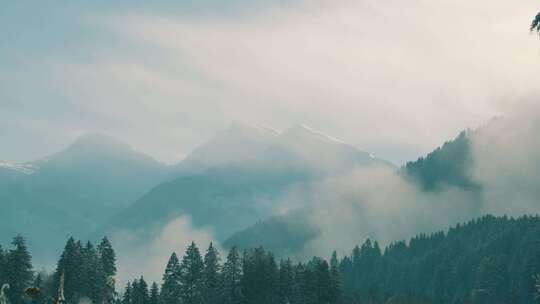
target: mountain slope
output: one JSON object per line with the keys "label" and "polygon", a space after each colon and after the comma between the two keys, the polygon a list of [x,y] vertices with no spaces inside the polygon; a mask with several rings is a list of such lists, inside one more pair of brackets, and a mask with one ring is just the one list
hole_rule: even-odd
{"label": "mountain slope", "polygon": [[148,157],[135,151],[127,145],[111,137],[97,134],[83,135],[64,150],[47,158],[26,164],[0,167],[0,200],[4,209],[0,216],[0,237],[5,242],[16,233],[20,233],[28,237],[30,246],[40,252],[53,252],[54,246],[70,235],[85,237],[114,214],[125,207],[149,189],[163,180],[167,173],[167,167]]}
{"label": "mountain slope", "polygon": [[468,190],[477,190],[479,185],[472,180],[471,173],[473,162],[473,154],[471,146],[471,137],[475,133],[470,131],[463,131],[453,140],[447,142],[424,157],[420,157],[418,160],[409,162],[402,169],[402,173],[411,178],[425,191],[435,191],[448,186],[452,186]]}
{"label": "mountain slope", "polygon": [[142,235],[136,238],[143,241],[149,239],[173,218],[183,215],[190,216],[195,226],[210,228],[219,240],[223,240],[233,233],[275,214],[278,202],[294,187],[301,187],[321,178],[356,168],[372,166],[393,166],[389,163],[371,156],[370,154],[340,142],[304,126],[297,126],[282,132],[273,132],[250,127],[234,125],[230,128],[217,134],[215,138],[199,148],[177,166],[182,169],[196,174],[181,177],[158,186],[145,195],[132,206],[119,214],[115,219],[98,232],[112,234],[119,231],[136,231]]}
{"label": "mountain slope", "polygon": [[[473,164],[473,154],[471,140],[477,133],[470,131],[463,131],[455,139],[447,142],[427,155],[415,161],[409,162],[403,167],[398,170],[400,176],[411,182],[411,185],[419,187],[419,192],[430,193],[440,191],[449,187],[454,187],[469,194],[470,206],[466,211],[470,217],[479,216],[479,211],[481,188],[471,175]],[[312,210],[309,205],[304,208],[293,211],[277,218],[270,218],[239,231],[224,241],[224,247],[238,246],[242,248],[250,248],[262,246],[278,254],[292,255],[299,254],[304,247],[319,233],[318,227],[314,227],[309,215]],[[289,233],[283,233],[283,227],[296,227]],[[436,204],[436,196],[432,194],[433,204]],[[465,212],[463,209],[455,212]]]}
{"label": "mountain slope", "polygon": [[294,257],[304,251],[304,245],[315,238],[321,233],[320,228],[313,225],[306,219],[304,212],[308,210],[295,210],[284,215],[274,216],[250,226],[233,234],[222,243],[225,248],[231,248],[235,246],[241,249],[257,248],[261,246],[275,254],[279,257]]}

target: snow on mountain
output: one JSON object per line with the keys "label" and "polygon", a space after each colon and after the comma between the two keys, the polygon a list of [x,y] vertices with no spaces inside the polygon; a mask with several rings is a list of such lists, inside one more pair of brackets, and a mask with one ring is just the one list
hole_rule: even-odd
{"label": "snow on mountain", "polygon": [[300,124],[296,126],[295,126],[285,132],[301,134],[307,134],[313,138],[317,138],[323,141],[330,143],[335,143],[348,145],[343,141],[338,139],[312,127],[308,125],[304,124]]}
{"label": "snow on mountain", "polygon": [[34,174],[39,168],[39,167],[31,163],[13,163],[0,161],[0,168],[3,168],[12,170],[28,175]]}

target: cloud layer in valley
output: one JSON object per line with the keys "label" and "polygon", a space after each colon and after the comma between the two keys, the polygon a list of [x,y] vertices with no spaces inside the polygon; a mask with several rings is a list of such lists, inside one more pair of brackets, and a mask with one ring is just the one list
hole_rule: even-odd
{"label": "cloud layer in valley", "polygon": [[[540,214],[539,188],[540,176],[537,169],[540,163],[540,143],[537,135],[540,128],[540,110],[538,106],[538,97],[531,96],[529,99],[517,101],[520,107],[515,107],[515,103],[501,103],[502,107],[509,107],[506,115],[493,120],[481,127],[468,133],[472,158],[472,166],[468,167],[466,173],[479,188],[471,190],[448,185],[436,191],[423,191],[413,180],[395,172],[390,168],[373,168],[369,170],[356,170],[346,175],[335,176],[314,185],[304,193],[304,199],[297,192],[289,199],[295,202],[304,200],[310,204],[307,218],[310,224],[319,228],[320,235],[305,246],[306,255],[319,254],[327,257],[333,248],[343,253],[349,253],[353,245],[361,243],[367,238],[379,241],[383,246],[397,240],[406,240],[419,233],[428,233],[446,229],[451,226],[486,214],[516,216]],[[451,165],[455,165],[455,159],[449,159]]]}

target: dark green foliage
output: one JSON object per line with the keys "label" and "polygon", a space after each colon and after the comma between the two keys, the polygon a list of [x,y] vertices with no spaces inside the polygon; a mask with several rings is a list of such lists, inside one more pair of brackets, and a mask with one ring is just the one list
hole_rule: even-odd
{"label": "dark green foliage", "polygon": [[185,254],[180,265],[179,282],[179,289],[180,303],[185,304],[199,304],[204,303],[203,293],[205,288],[204,283],[204,263],[199,250],[194,242],[186,249]]}
{"label": "dark green foliage", "polygon": [[240,255],[236,247],[232,247],[229,252],[227,256],[226,262],[224,263],[220,277],[220,287],[222,303],[225,304],[238,304],[242,302],[243,297],[241,288],[242,268],[242,264]]}
{"label": "dark green foliage", "polygon": [[[57,296],[61,276],[64,275],[64,294],[67,302],[77,302],[83,298],[88,298],[94,303],[111,302],[114,292],[114,284],[111,284],[110,275],[111,270],[116,271],[115,258],[110,259],[111,253],[114,258],[114,251],[110,245],[104,245],[104,241],[96,249],[92,243],[88,242],[83,247],[80,241],[76,241],[71,237],[67,242],[63,252],[57,264],[56,270],[53,277],[52,292],[51,298]],[[108,266],[108,272],[104,270]]]}
{"label": "dark green foliage", "polygon": [[272,304],[278,302],[278,284],[279,274],[277,265],[272,254],[267,252],[261,247],[244,252],[243,261],[243,272],[242,283],[244,299],[244,303],[251,303]]}
{"label": "dark green foliage", "polygon": [[536,31],[540,33],[540,13],[538,13],[535,18],[534,18],[530,28],[531,31]]}
{"label": "dark green foliage", "polygon": [[420,235],[407,242],[397,242],[390,244],[381,256],[375,246],[366,241],[361,247],[356,247],[350,256],[342,259],[339,266],[340,273],[343,279],[343,286],[347,299],[362,299],[371,303],[380,303],[387,300],[393,303],[416,303],[403,300],[409,298],[422,303],[533,303],[535,293],[533,275],[540,272],[540,218],[527,216],[517,219],[502,217],[485,216],[450,229],[447,233],[440,232],[429,235]]}
{"label": "dark green foliage", "polygon": [[150,289],[149,301],[148,304],[159,304],[161,303],[160,299],[159,288],[156,282],[153,282]]}
{"label": "dark green foliage", "polygon": [[121,304],[132,304],[132,286],[130,282],[127,282],[126,287],[124,291],[123,296],[121,302]]}
{"label": "dark green foliage", "polygon": [[220,260],[219,253],[211,242],[204,257],[204,286],[203,290],[204,302],[206,304],[215,304],[219,303],[220,292],[219,285]]}
{"label": "dark green foliage", "polygon": [[179,290],[179,285],[180,265],[176,253],[173,252],[170,257],[166,267],[165,272],[163,276],[163,284],[161,290],[161,300],[162,304],[178,304],[180,299]]}
{"label": "dark green foliage", "polygon": [[131,285],[131,300],[130,304],[149,304],[150,295],[149,294],[148,286],[146,282],[142,276],[138,280],[134,280],[132,284]]}
{"label": "dark green foliage", "polygon": [[80,267],[82,270],[80,285],[80,293],[92,300],[92,302],[96,303],[101,300],[104,290],[103,290],[106,283],[106,279],[102,264],[95,249],[89,241],[85,247],[81,249],[81,257],[82,263]]}
{"label": "dark green foliage", "polygon": [[447,186],[453,186],[468,190],[476,190],[480,187],[472,179],[470,175],[470,171],[473,159],[470,140],[470,132],[463,131],[454,140],[447,142],[442,146],[427,155],[426,157],[422,157],[413,162],[408,162],[401,171],[410,177],[419,184],[421,188],[427,191],[435,191]]}
{"label": "dark green foliage", "polygon": [[339,303],[341,299],[342,292],[341,277],[339,270],[339,263],[336,251],[334,251],[331,257],[330,262],[330,278],[329,289],[330,297],[335,301],[333,302]]}
{"label": "dark green foliage", "polygon": [[27,248],[26,243],[23,237],[18,235],[13,239],[12,244],[13,248],[8,251],[5,257],[5,278],[10,287],[8,294],[9,299],[12,304],[23,304],[23,295],[24,291],[33,281],[33,273],[31,260],[31,256]]}
{"label": "dark green foliage", "polygon": [[294,269],[291,260],[287,259],[280,262],[278,286],[278,291],[279,301],[282,303],[286,303],[291,301],[294,297],[294,287],[295,283],[294,279]]}
{"label": "dark green foliage", "polygon": [[98,254],[103,271],[107,277],[111,277],[115,275],[117,271],[116,266],[116,255],[112,246],[109,240],[105,236],[100,243],[97,248]]}
{"label": "dark green foliage", "polygon": [[62,274],[64,275],[64,294],[67,302],[78,302],[82,296],[81,283],[83,280],[83,267],[82,247],[80,242],[76,242],[72,237],[67,242],[63,252],[57,264],[55,275],[55,290],[58,290]]}

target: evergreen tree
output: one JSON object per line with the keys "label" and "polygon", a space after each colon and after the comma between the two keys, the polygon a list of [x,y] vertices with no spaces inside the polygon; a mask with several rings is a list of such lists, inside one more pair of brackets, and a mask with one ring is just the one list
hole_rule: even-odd
{"label": "evergreen tree", "polygon": [[218,251],[215,248],[211,242],[204,257],[204,288],[203,293],[205,301],[203,302],[206,304],[217,304],[219,301],[220,292],[219,287],[219,276],[220,268],[219,261],[220,259]]}
{"label": "evergreen tree", "polygon": [[109,240],[105,236],[100,243],[97,248],[99,258],[101,262],[103,270],[107,277],[111,277],[115,275],[117,271],[116,266],[116,255],[114,250]]}
{"label": "evergreen tree", "polygon": [[317,302],[315,287],[315,282],[313,274],[311,270],[305,265],[301,263],[298,263],[295,268],[295,284],[294,299],[293,304],[313,304]]}
{"label": "evergreen tree", "polygon": [[242,287],[244,298],[244,303],[253,303],[270,304],[277,303],[279,286],[278,284],[279,274],[275,260],[273,256],[261,247],[255,249],[245,252],[243,262],[243,268]]}
{"label": "evergreen tree", "polygon": [[506,266],[507,262],[505,256],[490,256],[488,257],[484,257],[480,263],[477,270],[475,288],[475,297],[474,302],[479,304],[500,303],[508,303],[507,299],[509,298],[508,277],[508,272]]}
{"label": "evergreen tree", "polygon": [[342,293],[341,280],[338,267],[339,267],[339,263],[336,252],[335,250],[332,254],[330,262],[330,282],[329,289],[330,299],[331,299],[330,303],[339,303],[342,298]]}
{"label": "evergreen tree", "polygon": [[279,303],[289,303],[294,296],[294,270],[291,260],[287,259],[280,262],[279,273]]}
{"label": "evergreen tree", "polygon": [[160,304],[160,297],[159,290],[158,286],[156,282],[153,282],[150,289],[150,293],[149,300],[148,304]]}
{"label": "evergreen tree", "polygon": [[83,265],[82,247],[80,242],[77,242],[71,237],[66,244],[63,252],[58,262],[54,278],[54,285],[53,290],[57,291],[59,287],[62,274],[64,275],[64,295],[67,302],[78,302],[82,295],[83,285],[85,275],[82,269],[81,265]]}
{"label": "evergreen tree", "polygon": [[29,286],[33,281],[33,274],[31,256],[27,248],[26,243],[23,237],[18,235],[12,240],[13,249],[10,249],[7,255],[6,275],[7,281],[10,286],[8,292],[8,296],[11,304],[23,304],[23,295],[25,288]]}
{"label": "evergreen tree", "polygon": [[236,247],[232,247],[227,255],[226,262],[224,263],[221,275],[220,282],[221,300],[223,304],[239,304],[243,302],[243,297],[241,288],[242,272],[242,264],[241,260],[240,255]]}
{"label": "evergreen tree", "polygon": [[309,264],[313,274],[313,286],[312,286],[315,298],[315,303],[319,304],[334,303],[332,296],[333,296],[330,288],[331,286],[331,280],[329,267],[328,263],[324,260],[320,258],[314,258]]}
{"label": "evergreen tree", "polygon": [[97,266],[99,270],[99,276],[101,288],[101,296],[102,300],[108,303],[113,303],[116,292],[115,289],[115,282],[114,277],[117,273],[116,262],[116,255],[111,243],[106,236],[101,241],[97,248],[98,263]]}
{"label": "evergreen tree", "polygon": [[179,291],[180,287],[179,285],[180,275],[180,265],[176,253],[173,252],[170,257],[166,267],[165,272],[163,276],[163,283],[161,289],[161,298],[162,304],[179,304],[180,299],[180,295]]}
{"label": "evergreen tree", "polygon": [[82,258],[82,264],[80,265],[83,275],[81,278],[80,294],[89,298],[95,303],[101,302],[106,282],[104,272],[96,250],[90,242],[87,242],[86,246],[82,250],[81,254]]}
{"label": "evergreen tree", "polygon": [[132,304],[132,286],[130,282],[128,280],[126,287],[124,291],[123,297],[121,301],[121,304]]}
{"label": "evergreen tree", "polygon": [[204,289],[204,263],[199,250],[193,241],[186,250],[185,254],[180,265],[180,273],[179,277],[180,289],[179,288],[181,304],[197,304],[204,303],[203,293]]}
{"label": "evergreen tree", "polygon": [[148,304],[149,302],[149,295],[148,286],[146,282],[142,276],[141,276],[139,280],[134,280],[132,284],[131,300],[131,304]]}

